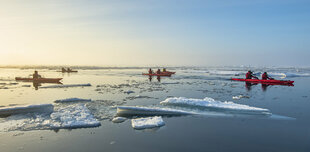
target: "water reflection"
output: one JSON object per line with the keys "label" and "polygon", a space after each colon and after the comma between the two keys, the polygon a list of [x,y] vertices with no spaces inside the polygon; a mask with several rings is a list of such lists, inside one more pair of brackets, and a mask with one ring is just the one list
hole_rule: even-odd
{"label": "water reflection", "polygon": [[[157,81],[160,82],[161,82],[161,76],[157,76]],[[151,76],[149,76],[149,81],[151,82],[153,77]]]}
{"label": "water reflection", "polygon": [[[279,84],[265,83],[260,83],[261,84],[262,91],[267,91],[267,88],[270,86],[276,85],[287,86],[295,86],[292,84]],[[247,91],[249,91],[253,88],[251,87],[259,84],[259,83],[247,82],[245,82],[245,86]]]}

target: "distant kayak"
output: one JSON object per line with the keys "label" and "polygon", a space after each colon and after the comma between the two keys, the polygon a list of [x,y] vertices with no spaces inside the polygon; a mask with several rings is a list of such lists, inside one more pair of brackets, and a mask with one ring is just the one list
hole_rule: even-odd
{"label": "distant kayak", "polygon": [[272,84],[277,85],[275,84],[284,85],[289,85],[294,83],[294,81],[286,80],[268,80],[252,79],[247,79],[235,78],[230,79],[236,81],[241,81],[253,83],[259,83],[268,84]]}
{"label": "distant kayak", "polygon": [[147,73],[142,73],[142,75],[155,76],[171,76],[171,74],[169,73],[162,73],[158,74],[154,73],[151,74]]}
{"label": "distant kayak", "polygon": [[61,80],[63,79],[61,78],[39,78],[35,79],[33,78],[28,78],[16,77],[15,80],[18,81],[33,82],[49,83],[56,83],[60,81]]}
{"label": "distant kayak", "polygon": [[75,73],[79,71],[58,71],[56,72],[69,73]]}

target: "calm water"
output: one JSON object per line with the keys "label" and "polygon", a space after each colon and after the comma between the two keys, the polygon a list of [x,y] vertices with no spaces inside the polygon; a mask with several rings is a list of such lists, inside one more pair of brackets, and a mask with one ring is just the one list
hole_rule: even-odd
{"label": "calm water", "polygon": [[[130,68],[82,69],[78,73],[66,74],[59,73],[52,69],[38,69],[39,73],[47,77],[61,77],[63,85],[74,84],[92,84],[87,87],[43,88],[54,84],[42,84],[36,88],[30,83],[13,81],[16,76],[29,76],[35,69],[0,69],[0,106],[7,107],[11,105],[37,104],[50,103],[57,109],[79,104],[84,104],[102,125],[98,127],[69,129],[59,129],[55,130],[42,127],[40,123],[26,120],[41,114],[35,114],[0,118],[0,151],[6,152],[17,151],[52,151],[180,151],[291,151],[310,151],[310,109],[310,86],[310,69],[304,68],[251,68],[256,72],[269,71],[279,80],[285,73],[286,79],[295,80],[295,86],[269,86],[265,87],[260,85],[247,86],[241,82],[233,82],[228,79],[234,77],[242,77],[247,68],[238,67],[204,68],[189,68],[183,67],[170,69],[178,73],[170,77],[164,77],[159,80],[155,77],[150,81],[148,77],[140,75],[147,69],[139,68]],[[246,115],[237,113],[231,114],[220,112],[215,115],[211,115],[200,109],[201,115],[194,115],[174,117],[162,117],[166,125],[160,128],[141,130],[132,129],[130,120],[120,123],[114,123],[110,120],[117,114],[114,106],[121,105],[164,107],[158,103],[169,97],[183,97],[201,99],[208,97],[221,101],[232,101],[240,104],[269,109],[272,114],[271,116],[253,115]],[[53,101],[72,97],[90,99],[91,102],[57,104]],[[246,97],[239,100],[233,100],[232,97],[240,95]],[[182,107],[190,111],[197,111],[197,109],[189,107]],[[15,122],[20,120],[24,121],[22,125]],[[131,90],[135,93],[125,93]]]}

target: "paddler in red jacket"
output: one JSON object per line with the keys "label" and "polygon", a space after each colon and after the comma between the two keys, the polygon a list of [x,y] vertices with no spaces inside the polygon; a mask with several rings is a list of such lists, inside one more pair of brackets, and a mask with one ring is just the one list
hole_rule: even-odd
{"label": "paddler in red jacket", "polygon": [[273,78],[269,77],[267,73],[268,72],[264,72],[262,75],[262,80],[268,80],[266,79],[273,80]]}
{"label": "paddler in red jacket", "polygon": [[252,71],[248,71],[246,74],[246,79],[253,79],[251,78],[259,79],[257,77],[252,74]]}

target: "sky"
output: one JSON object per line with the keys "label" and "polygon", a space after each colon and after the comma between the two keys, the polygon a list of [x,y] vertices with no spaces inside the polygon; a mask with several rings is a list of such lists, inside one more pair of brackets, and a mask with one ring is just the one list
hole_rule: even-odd
{"label": "sky", "polygon": [[109,66],[152,66],[156,65],[169,66],[203,66],[236,65],[281,66],[310,66],[310,1],[298,0],[203,0],[84,0],[9,0],[0,0],[0,65],[86,65]]}

